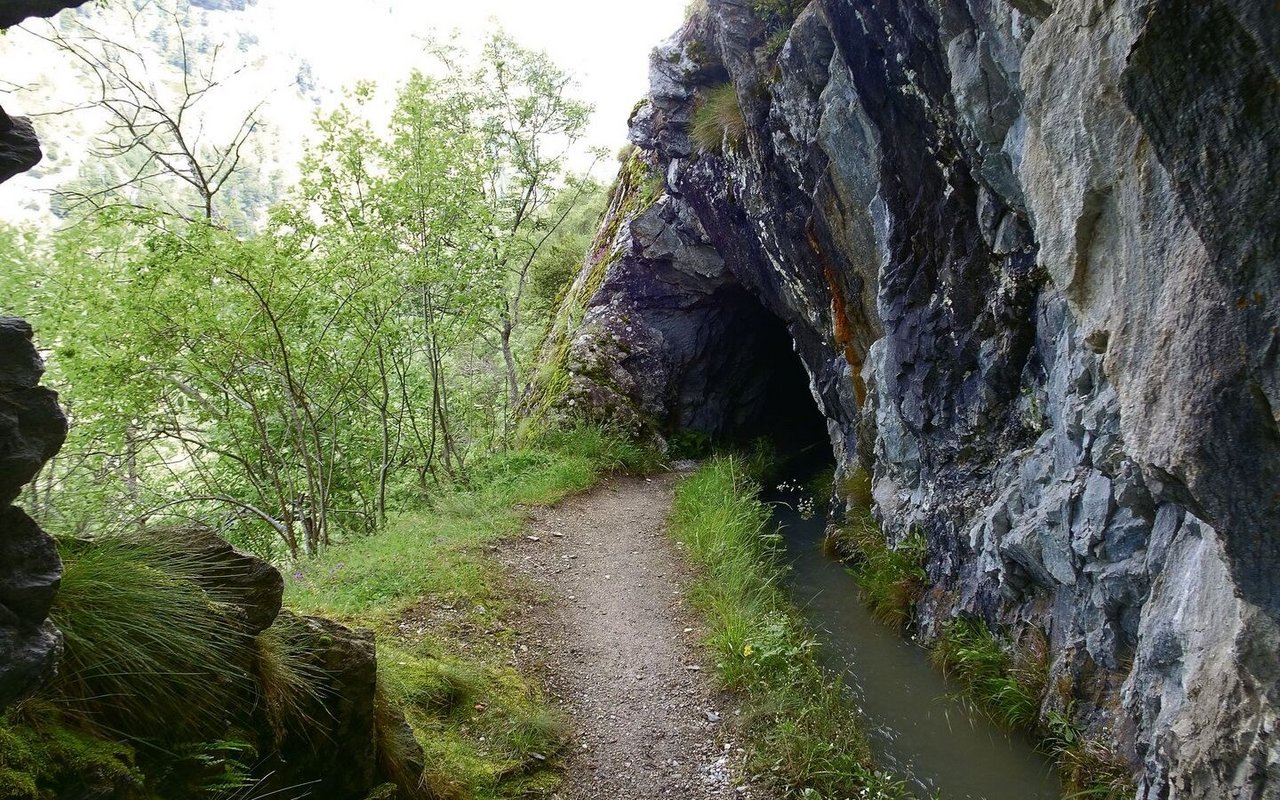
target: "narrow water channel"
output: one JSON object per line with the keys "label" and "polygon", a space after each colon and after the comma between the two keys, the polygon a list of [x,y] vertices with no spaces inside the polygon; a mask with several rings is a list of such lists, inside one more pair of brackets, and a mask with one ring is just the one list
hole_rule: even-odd
{"label": "narrow water channel", "polygon": [[1063,795],[1057,776],[1047,759],[1034,750],[1026,736],[1008,734],[952,695],[956,691],[929,662],[926,651],[871,617],[861,602],[856,584],[843,565],[822,555],[821,545],[827,520],[821,512],[806,520],[791,506],[774,502],[774,520],[782,534],[792,569],[789,590],[823,645],[820,649],[824,667],[843,674],[867,725],[873,751],[880,764],[907,779],[921,798],[939,797],[943,800],[1061,800]]}

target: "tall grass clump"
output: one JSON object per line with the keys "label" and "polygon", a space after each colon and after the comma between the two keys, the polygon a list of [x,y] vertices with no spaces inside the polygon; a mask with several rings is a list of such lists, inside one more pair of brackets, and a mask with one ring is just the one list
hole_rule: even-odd
{"label": "tall grass clump", "polygon": [[966,696],[975,701],[985,713],[997,722],[1011,728],[1022,728],[1039,735],[1040,749],[1053,758],[1059,768],[1068,797],[1119,800],[1132,797],[1135,789],[1131,768],[1108,743],[1086,736],[1074,721],[1074,701],[1068,702],[1062,711],[1054,710],[1041,717],[1041,699],[1046,694],[1048,671],[1048,641],[1042,632],[1032,628],[1017,641],[1003,641],[978,620],[961,617],[946,622],[932,652],[934,662],[961,685]]}
{"label": "tall grass clump", "polygon": [[1022,645],[1004,644],[981,621],[962,617],[950,620],[945,624],[931,654],[934,663],[961,685],[965,692],[994,720],[1008,727],[1034,728],[1038,720],[1041,697],[1044,691],[1047,673],[1047,645],[1042,635],[1029,635]]}
{"label": "tall grass clump", "polygon": [[743,458],[721,457],[712,459],[678,486],[671,529],[702,571],[691,590],[693,602],[708,617],[720,683],[742,695],[747,718],[745,729],[752,738],[752,768],[773,778],[784,793],[817,792],[802,796],[892,798],[906,796],[902,783],[872,768],[866,741],[839,682],[831,680],[816,663],[814,639],[808,634],[782,588],[783,570],[775,556],[778,535],[768,533],[769,511],[756,497],[758,489]]}
{"label": "tall grass clump", "polygon": [[305,625],[299,618],[288,612],[282,612],[272,625],[255,638],[254,670],[266,718],[276,746],[280,745],[289,731],[305,732],[324,727],[313,715],[313,709],[323,708],[328,675],[316,664],[310,646],[315,643],[307,637]]}
{"label": "tall grass clump", "polygon": [[912,620],[915,607],[925,589],[927,576],[923,564],[928,549],[923,535],[914,532],[895,547],[889,546],[880,527],[868,511],[858,512],[849,513],[844,524],[829,535],[825,543],[829,553],[848,563],[864,603],[873,616],[885,624],[903,629]]}
{"label": "tall grass clump", "polygon": [[733,83],[726,83],[704,91],[694,110],[690,133],[693,142],[701,152],[721,153],[726,143],[736,147],[744,143],[747,133],[747,124]]}
{"label": "tall grass clump", "polygon": [[64,711],[89,724],[116,731],[130,738],[189,736],[195,739],[225,726],[229,699],[250,684],[244,669],[250,641],[199,585],[200,576],[209,574],[210,566],[175,540],[151,537],[135,539],[106,538],[63,547],[64,573],[61,588],[50,615],[65,637],[65,654],[50,692]]}
{"label": "tall grass clump", "polygon": [[850,507],[843,524],[831,531],[823,544],[828,555],[846,562],[858,586],[862,600],[874,617],[886,624],[901,628],[906,627],[914,617],[915,608],[926,587],[927,576],[924,566],[927,555],[927,540],[918,532],[913,532],[896,546],[890,546],[871,509],[870,474],[860,468],[847,478],[840,488]]}

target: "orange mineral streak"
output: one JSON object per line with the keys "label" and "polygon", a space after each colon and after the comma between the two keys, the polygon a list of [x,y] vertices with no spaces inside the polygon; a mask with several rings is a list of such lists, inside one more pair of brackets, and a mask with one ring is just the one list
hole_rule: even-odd
{"label": "orange mineral streak", "polygon": [[852,367],[852,381],[857,405],[861,408],[864,404],[867,392],[865,382],[862,377],[863,359],[854,343],[854,330],[848,314],[844,291],[838,279],[837,271],[823,250],[811,223],[806,228],[806,240],[822,266],[824,277],[829,288],[831,299],[834,339],[843,349],[846,360]]}

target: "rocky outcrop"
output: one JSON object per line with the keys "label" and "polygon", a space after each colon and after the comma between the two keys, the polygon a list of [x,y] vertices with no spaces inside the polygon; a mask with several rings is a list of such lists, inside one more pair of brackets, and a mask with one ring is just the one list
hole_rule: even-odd
{"label": "rocky outcrop", "polygon": [[89,0],[7,0],[0,9],[0,29],[11,27],[30,17],[50,17],[65,9],[72,8],[85,4]]}
{"label": "rocky outcrop", "polygon": [[173,533],[184,549],[203,566],[201,572],[197,577],[202,589],[224,606],[249,635],[257,635],[271,626],[281,612],[284,589],[283,575],[269,563],[235,548],[212,531],[201,527],[190,527]]}
{"label": "rocky outcrop", "polygon": [[10,117],[0,107],[0,183],[36,166],[43,157],[34,129],[29,119],[22,117]]}
{"label": "rocky outcrop", "polygon": [[54,392],[39,386],[44,364],[32,344],[32,329],[20,319],[0,317],[0,709],[29,694],[52,675],[63,642],[60,635],[47,618],[61,579],[61,563],[53,542],[20,508],[12,505],[23,487],[60,448],[66,436],[67,424]]}
{"label": "rocky outcrop", "polygon": [[[916,622],[926,638],[953,614],[975,615],[1014,633],[1037,627],[1051,641],[1051,675],[1042,713],[1066,714],[1092,738],[1112,742],[1135,769],[1139,798],[1268,798],[1280,791],[1280,585],[1272,577],[1280,564],[1280,319],[1277,270],[1280,34],[1274,11],[1242,0],[815,0],[807,4],[712,0],[652,57],[651,92],[633,114],[631,136],[639,151],[624,170],[601,239],[566,304],[548,350],[564,367],[551,401],[663,434],[693,429],[724,434],[761,411],[750,388],[753,344],[738,331],[761,328],[760,308],[789,334],[843,474],[871,471],[877,512],[892,539],[920,529],[929,538],[929,588]],[[715,119],[711,97],[731,86],[746,128]],[[729,379],[715,371],[737,359]],[[705,137],[719,125],[719,147]]]}
{"label": "rocky outcrop", "polygon": [[[403,776],[388,774],[379,747],[393,741],[397,749],[396,766],[420,776],[424,763],[422,751],[400,711],[378,697],[376,646],[373,631],[351,629],[319,617],[300,617],[285,610],[279,621],[296,651],[306,653],[306,670],[316,684],[296,714],[297,723],[281,731],[265,763],[259,768],[263,775],[262,790],[286,793],[306,785],[310,796],[332,800],[365,800],[376,789]],[[404,796],[417,796],[411,791]]]}
{"label": "rocky outcrop", "polygon": [[[68,426],[55,393],[38,385],[45,367],[31,340],[33,335],[30,324],[16,318],[0,317],[0,710],[36,689],[53,674],[62,645],[62,635],[46,620],[61,579],[61,563],[52,540],[21,509],[11,505],[48,460],[61,448]],[[10,116],[0,109],[0,183],[34,167],[43,156],[29,119]],[[82,3],[41,0],[16,0],[0,8],[0,29],[8,28],[33,15],[46,16]]]}

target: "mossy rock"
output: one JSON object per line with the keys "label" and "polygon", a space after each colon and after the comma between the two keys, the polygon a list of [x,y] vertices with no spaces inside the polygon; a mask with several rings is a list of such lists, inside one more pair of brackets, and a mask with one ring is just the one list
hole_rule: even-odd
{"label": "mossy rock", "polygon": [[132,747],[105,738],[63,722],[55,709],[30,704],[20,713],[21,719],[14,720],[10,714],[0,719],[0,797],[16,800],[44,800],[72,796],[91,796],[116,800],[131,800],[143,797],[144,777],[136,765],[136,755]]}

